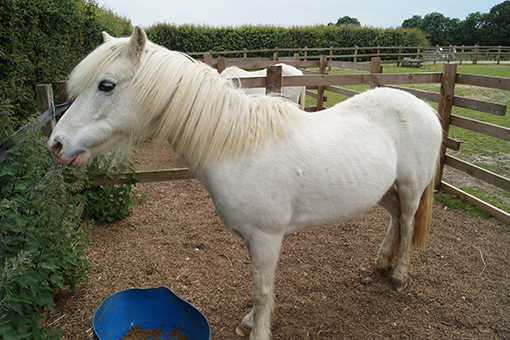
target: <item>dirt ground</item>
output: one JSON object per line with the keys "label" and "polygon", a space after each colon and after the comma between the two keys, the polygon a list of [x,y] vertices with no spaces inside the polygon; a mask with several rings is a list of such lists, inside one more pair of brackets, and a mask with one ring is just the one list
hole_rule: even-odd
{"label": "dirt ground", "polygon": [[[391,290],[389,279],[374,274],[374,261],[390,217],[382,208],[376,207],[354,220],[335,226],[321,227],[290,235],[285,238],[276,275],[275,290],[276,303],[272,331],[275,339],[510,339],[510,234],[498,220],[484,220],[435,204],[429,246],[425,249],[412,251],[411,282],[405,291],[398,293]],[[57,295],[55,313],[51,314],[47,324],[63,329],[62,339],[80,340],[93,338],[92,319],[95,311],[104,299],[118,291],[136,287],[166,286],[201,310],[211,323],[212,339],[240,339],[233,330],[251,307],[251,273],[248,255],[243,242],[231,234],[221,222],[208,195],[197,179],[139,184],[137,190],[145,192],[147,197],[142,205],[137,205],[130,216],[121,221],[107,225],[97,225],[95,230],[88,230],[92,246],[86,252],[93,271],[87,284],[79,283],[75,292],[64,291]],[[147,144],[139,148],[140,171],[180,167],[168,150],[155,151]]]}

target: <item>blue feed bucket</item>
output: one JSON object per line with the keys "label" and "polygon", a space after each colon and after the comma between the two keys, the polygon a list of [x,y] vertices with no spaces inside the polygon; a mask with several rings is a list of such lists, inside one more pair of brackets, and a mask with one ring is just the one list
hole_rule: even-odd
{"label": "blue feed bucket", "polygon": [[190,340],[210,340],[210,326],[204,315],[192,305],[182,299],[166,287],[144,289],[129,289],[115,293],[104,300],[96,311],[93,318],[94,340],[116,340],[126,335],[131,327],[138,326],[150,330],[158,328],[166,331],[158,337],[172,339],[168,334],[176,328],[182,333],[188,335]]}

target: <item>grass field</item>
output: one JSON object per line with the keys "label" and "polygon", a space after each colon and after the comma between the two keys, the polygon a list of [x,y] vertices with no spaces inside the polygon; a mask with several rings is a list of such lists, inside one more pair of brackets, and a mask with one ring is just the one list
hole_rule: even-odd
{"label": "grass field", "polygon": [[[448,150],[449,154],[499,174],[510,179],[510,142],[487,136],[467,130],[451,126],[449,131],[450,137],[461,142],[461,147],[459,151]],[[504,104],[510,107],[510,91],[501,90],[457,84],[455,88],[455,95],[497,103]],[[461,189],[490,203],[510,213],[510,193],[496,188],[490,190],[476,186],[468,186]],[[475,65],[469,64],[458,65],[457,72],[461,73],[510,78],[510,64],[482,64]],[[466,109],[454,107],[453,114],[463,116],[501,126],[510,128],[510,116],[498,116]],[[383,64],[384,73],[403,73],[442,72],[444,65],[439,63],[435,65],[427,64],[420,68],[397,67],[396,64]],[[327,102],[324,103],[326,107],[330,107],[339,102],[348,98],[331,92],[326,92]],[[440,84],[418,84],[404,86],[436,92],[440,91]],[[364,72],[342,69],[332,69],[329,74],[359,74]],[[362,92],[368,89],[368,86],[344,86],[347,88]],[[451,198],[446,198],[448,206],[455,205],[457,209],[458,202],[453,204]],[[315,99],[307,98],[307,105],[315,105]],[[437,108],[437,103],[430,103],[433,107]]]}

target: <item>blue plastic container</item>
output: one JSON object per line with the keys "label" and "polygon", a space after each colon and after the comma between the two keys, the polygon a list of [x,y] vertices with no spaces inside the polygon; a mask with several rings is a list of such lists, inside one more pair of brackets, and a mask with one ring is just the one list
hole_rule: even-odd
{"label": "blue plastic container", "polygon": [[116,340],[126,335],[131,327],[138,326],[149,330],[157,328],[168,331],[159,337],[173,339],[168,334],[175,328],[179,329],[181,333],[188,335],[190,340],[210,340],[210,326],[204,315],[192,305],[182,299],[167,287],[144,289],[129,289],[115,293],[104,300],[96,311],[93,318],[94,340]]}

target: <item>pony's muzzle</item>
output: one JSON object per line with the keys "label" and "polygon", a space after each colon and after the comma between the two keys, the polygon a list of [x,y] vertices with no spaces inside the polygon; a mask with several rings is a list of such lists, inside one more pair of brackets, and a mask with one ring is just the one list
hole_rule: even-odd
{"label": "pony's muzzle", "polygon": [[50,144],[50,148],[55,157],[56,161],[63,165],[70,165],[76,167],[83,163],[87,161],[89,157],[89,153],[85,150],[80,150],[70,157],[66,157],[64,154],[64,144],[55,138]]}
{"label": "pony's muzzle", "polygon": [[61,142],[54,140],[51,144],[50,148],[54,155],[58,158],[59,154],[62,150],[63,147]]}

